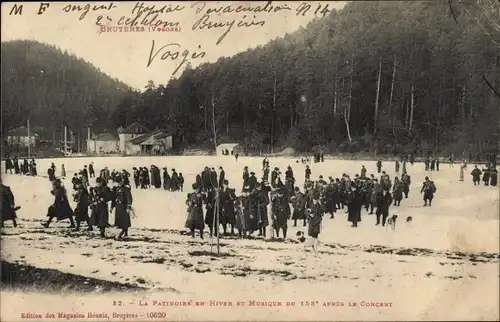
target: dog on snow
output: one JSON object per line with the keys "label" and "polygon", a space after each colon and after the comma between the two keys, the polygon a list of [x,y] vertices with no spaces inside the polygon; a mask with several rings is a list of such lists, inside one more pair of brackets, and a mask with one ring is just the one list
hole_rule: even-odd
{"label": "dog on snow", "polygon": [[393,230],[395,230],[396,226],[396,221],[398,216],[396,215],[392,215],[389,219],[388,217],[387,223],[386,230],[389,225],[392,229]]}

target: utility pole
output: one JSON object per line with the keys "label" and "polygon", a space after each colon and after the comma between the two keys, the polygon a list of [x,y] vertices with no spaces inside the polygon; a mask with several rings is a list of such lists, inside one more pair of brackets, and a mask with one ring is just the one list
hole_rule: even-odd
{"label": "utility pole", "polygon": [[64,126],[64,153],[66,157],[67,154],[67,128],[68,127]]}
{"label": "utility pole", "polygon": [[[220,252],[220,244],[219,221],[219,209],[220,205],[219,200],[219,191],[218,186],[214,187],[216,194],[215,196],[216,200],[214,217],[213,224],[214,229],[216,226],[217,238],[217,253],[219,256]],[[216,154],[217,152],[216,130],[215,115],[215,100],[212,92],[212,118],[213,134],[213,138]],[[211,247],[211,252],[213,248],[213,236],[212,234]]]}
{"label": "utility pole", "polygon": [[31,143],[30,126],[30,120],[28,117],[27,122],[28,139],[28,158],[30,158],[31,154]]}

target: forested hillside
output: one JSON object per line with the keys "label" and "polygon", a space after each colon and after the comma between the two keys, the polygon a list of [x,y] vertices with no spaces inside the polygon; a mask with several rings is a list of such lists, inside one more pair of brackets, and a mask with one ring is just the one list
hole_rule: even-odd
{"label": "forested hillside", "polygon": [[150,82],[143,94],[126,96],[112,116],[113,122],[118,125],[139,121],[149,127],[175,125],[193,130],[192,143],[210,145],[212,126],[212,104],[214,108],[218,141],[238,141],[246,144],[249,149],[260,150],[278,149],[290,146],[303,151],[319,145],[326,150],[410,150],[454,152],[487,150],[496,151],[498,147],[499,99],[486,81],[499,92],[500,66],[499,31],[475,20],[481,11],[475,2],[454,4],[456,22],[446,1],[386,2],[354,2],[320,20],[313,21],[305,28],[260,47],[192,69],[188,69],[177,79],[164,86]]}
{"label": "forested hillside", "polygon": [[45,133],[39,133],[43,138],[51,140],[55,131],[58,138],[62,139],[61,134],[65,125],[75,133],[81,133],[82,137],[86,138],[86,127],[91,125],[94,130],[106,128],[110,114],[122,99],[125,93],[131,90],[128,86],[119,81],[108,76],[91,64],[82,59],[62,51],[56,47],[33,41],[16,41],[2,42],[1,47],[2,81],[2,135],[6,134],[8,130],[25,124],[29,115],[32,128],[46,128]]}

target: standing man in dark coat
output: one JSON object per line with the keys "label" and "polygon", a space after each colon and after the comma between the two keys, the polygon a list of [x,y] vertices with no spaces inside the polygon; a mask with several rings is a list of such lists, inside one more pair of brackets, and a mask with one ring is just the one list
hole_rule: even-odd
{"label": "standing man in dark coat", "polygon": [[243,181],[243,187],[249,186],[249,173],[248,166],[245,166],[244,169],[242,177]]}
{"label": "standing man in dark coat", "polygon": [[476,187],[476,185],[479,186],[480,184],[480,177],[482,173],[480,169],[478,169],[477,164],[471,173],[471,174],[473,178],[473,182]]}
{"label": "standing man in dark coat", "polygon": [[182,173],[179,173],[178,181],[179,183],[178,182],[179,189],[182,193],[183,191],[183,189],[185,180]]}
{"label": "standing man in dark coat", "polygon": [[497,180],[498,172],[495,165],[490,168],[490,185],[493,186],[497,186]]}
{"label": "standing man in dark coat", "polygon": [[88,230],[91,231],[93,230],[88,213],[88,211],[90,204],[90,197],[88,192],[81,181],[77,181],[74,185],[75,189],[74,198],[75,203],[76,201],[76,206],[74,210],[76,225],[75,231],[79,231],[82,220],[88,224]]}
{"label": "standing man in dark coat", "polygon": [[24,175],[29,174],[29,164],[27,159],[24,159],[23,164],[23,173]]}
{"label": "standing man in dark coat", "polygon": [[348,217],[348,221],[352,223],[352,227],[357,227],[357,223],[361,221],[361,210],[363,203],[363,197],[361,191],[359,190],[353,185],[348,193],[347,197]]}
{"label": "standing man in dark coat", "polygon": [[378,174],[379,173],[381,173],[382,163],[379,159],[376,164]]}
{"label": "standing man in dark coat", "polygon": [[155,166],[153,165],[151,165],[149,172],[151,175],[150,174],[151,181],[151,185],[156,187],[157,183],[156,182],[155,170]]}
{"label": "standing man in dark coat", "polygon": [[291,215],[290,207],[288,201],[284,196],[284,192],[281,188],[277,194],[277,196],[273,199],[272,204],[272,226],[276,233],[276,237],[280,238],[279,237],[280,228],[283,231],[283,238],[286,238],[287,232],[287,220],[289,220]]}
{"label": "standing man in dark coat", "polygon": [[19,174],[20,172],[19,166],[19,162],[16,156],[15,158],[14,156],[13,160],[14,170],[15,174]]}
{"label": "standing man in dark coat", "polygon": [[109,225],[109,212],[108,203],[112,197],[112,193],[109,188],[105,184],[105,179],[100,177],[96,179],[96,186],[93,193],[92,198],[92,208],[91,224],[97,226],[100,230],[100,236],[105,239],[105,230]]}
{"label": "standing man in dark coat", "polygon": [[93,162],[92,162],[88,165],[88,169],[90,178],[95,178],[95,171],[93,166]]}
{"label": "standing man in dark coat", "polygon": [[285,173],[285,181],[287,181],[289,179],[294,179],[293,171],[290,165],[287,167],[287,171]]}
{"label": "standing man in dark coat", "polygon": [[121,176],[122,176],[124,184],[129,187],[130,187],[130,174],[127,170],[123,169],[122,172]]}
{"label": "standing man in dark coat", "polygon": [[137,188],[138,190],[140,183],[140,179],[139,181],[140,175],[139,170],[135,167],[133,167],[133,177],[136,190]]}
{"label": "standing man in dark coat", "polygon": [[167,167],[163,167],[163,186],[164,190],[170,190],[171,188],[171,179],[169,174],[168,171]]}
{"label": "standing man in dark coat", "polygon": [[276,182],[279,175],[279,168],[277,167],[275,167],[271,174],[271,184],[272,188],[276,188],[277,186],[277,182]]}
{"label": "standing man in dark coat", "polygon": [[424,206],[431,206],[434,195],[435,191],[436,193],[436,188],[434,182],[428,179],[430,178],[426,177],[422,187],[421,192],[422,193],[424,193],[423,199],[425,203]]}
{"label": "standing man in dark coat", "polygon": [[259,234],[257,235],[261,236],[266,237],[266,230],[269,225],[268,211],[267,208],[270,202],[269,198],[269,194],[270,188],[263,184],[257,184],[256,189],[255,199],[256,205],[256,212],[258,220]]}
{"label": "standing man in dark coat", "polygon": [[401,179],[402,184],[403,182],[403,191],[405,198],[408,198],[410,183],[411,185],[411,177],[405,172],[403,172]]}
{"label": "standing man in dark coat", "polygon": [[234,189],[230,189],[228,186],[229,182],[226,180],[224,180],[223,185],[219,194],[220,200],[220,214],[219,219],[221,224],[223,228],[223,234],[226,235],[227,231],[227,225],[231,225],[231,235],[234,235],[234,229],[236,221],[235,205],[236,197],[237,199]]}
{"label": "standing man in dark coat", "polygon": [[210,190],[212,185],[211,186],[210,177],[210,171],[208,167],[205,167],[201,175],[203,186],[203,191],[206,192]]}
{"label": "standing man in dark coat", "polygon": [[115,214],[115,221],[114,226],[122,230],[121,231],[118,236],[118,240],[128,236],[128,230],[131,226],[131,222],[130,213],[132,205],[133,200],[131,192],[130,187],[126,185],[122,178],[119,175],[116,179],[118,186],[114,188],[112,201],[111,206],[111,210],[116,209]]}
{"label": "standing man in dark coat", "polygon": [[306,208],[306,196],[300,191],[299,187],[295,187],[295,193],[293,197],[291,199],[293,210],[292,219],[294,220],[294,224],[293,227],[297,227],[297,220],[303,220],[303,226],[306,226],[306,216],[305,212]]}
{"label": "standing man in dark coat", "polygon": [[308,217],[309,224],[308,229],[308,235],[313,239],[312,244],[313,251],[317,256],[318,248],[318,238],[321,231],[321,225],[324,212],[321,204],[318,199],[314,198],[312,202],[312,207],[306,210]]}
{"label": "standing man in dark coat", "polygon": [[250,176],[248,179],[247,186],[249,186],[251,191],[252,191],[257,188],[258,184],[257,179],[254,172],[252,172],[251,171]]}
{"label": "standing man in dark coat", "polygon": [[185,224],[185,228],[190,229],[191,235],[194,239],[195,235],[195,231],[197,228],[200,232],[200,236],[203,240],[204,223],[203,216],[203,196],[201,192],[201,188],[193,184],[192,187],[193,191],[187,195],[186,205],[188,206],[187,211],[188,215]]}
{"label": "standing man in dark coat", "polygon": [[210,177],[211,189],[214,190],[218,188],[219,187],[218,180],[218,176],[216,171],[215,168],[212,167],[210,173]]}
{"label": "standing man in dark coat", "polygon": [[225,180],[226,180],[225,176],[225,172],[222,166],[220,166],[219,169],[219,186],[221,189],[224,185]]}
{"label": "standing man in dark coat", "polygon": [[490,172],[488,165],[484,170],[483,168],[483,176],[482,180],[483,180],[485,186],[489,186]]}
{"label": "standing man in dark coat", "polygon": [[2,229],[4,226],[4,222],[8,220],[12,220],[14,227],[17,227],[17,223],[16,219],[17,219],[15,203],[15,199],[10,187],[6,186],[0,181],[1,197],[2,207],[0,210],[0,215],[1,219],[0,226]]}
{"label": "standing man in dark coat", "polygon": [[306,165],[305,174],[305,178],[306,182],[308,180],[310,180],[311,174],[311,170],[308,165]]}
{"label": "standing man in dark coat", "polygon": [[361,175],[359,176],[362,178],[366,178],[366,175],[367,171],[364,165],[363,164],[360,172]]}
{"label": "standing man in dark coat", "polygon": [[210,237],[219,235],[218,234],[218,229],[219,223],[217,222],[217,218],[215,218],[216,195],[215,190],[209,190],[204,199],[205,207],[206,207],[205,220],[205,224],[209,226]]}
{"label": "standing man in dark coat", "polygon": [[12,170],[14,167],[12,160],[11,161],[10,157],[7,157],[5,161],[5,173],[7,173],[7,171],[10,171],[10,174],[12,174]]}
{"label": "standing man in dark coat", "polygon": [[270,169],[269,171],[269,167],[266,163],[266,165],[263,171],[263,175],[262,180],[269,181],[269,175]]}
{"label": "standing man in dark coat", "polygon": [[398,179],[398,177],[395,177],[394,181],[393,192],[394,206],[400,206],[400,203],[403,198],[403,186],[404,186],[403,182]]}
{"label": "standing man in dark coat", "polygon": [[196,186],[197,188],[195,189],[203,189],[203,182],[201,174],[197,174],[195,181]]}
{"label": "standing man in dark coat", "polygon": [[160,170],[159,168],[155,166],[153,172],[153,174],[155,182],[154,184],[155,188],[159,189],[163,187],[162,186]]}
{"label": "standing man in dark coat", "polygon": [[390,192],[386,190],[384,190],[380,196],[378,201],[376,213],[376,225],[380,225],[380,218],[382,215],[382,226],[385,226],[386,220],[389,215],[389,207],[391,206],[392,202],[392,198]]}
{"label": "standing man in dark coat", "polygon": [[172,169],[172,173],[171,180],[172,191],[178,191],[179,189],[179,178],[177,173],[175,169]]}
{"label": "standing man in dark coat", "polygon": [[89,184],[89,174],[87,169],[87,165],[84,165],[84,168],[82,172],[82,179],[86,186],[90,185]]}
{"label": "standing man in dark coat", "polygon": [[42,224],[45,228],[48,228],[52,220],[56,217],[58,222],[65,219],[69,219],[71,224],[68,228],[75,228],[75,224],[73,218],[73,211],[70,206],[67,195],[67,190],[63,187],[60,179],[56,179],[53,183],[53,188],[51,192],[54,196],[54,201],[52,205],[48,209],[47,217],[49,218],[47,222]]}
{"label": "standing man in dark coat", "polygon": [[49,169],[48,167],[47,173],[48,177],[51,182],[56,180],[55,173],[52,167],[50,167]]}

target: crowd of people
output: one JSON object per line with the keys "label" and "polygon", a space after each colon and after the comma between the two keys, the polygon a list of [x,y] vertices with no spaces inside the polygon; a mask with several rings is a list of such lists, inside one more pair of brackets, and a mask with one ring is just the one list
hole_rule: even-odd
{"label": "crowd of people", "polygon": [[[270,225],[273,237],[287,237],[288,224],[291,219],[294,227],[299,223],[308,227],[308,235],[314,239],[320,234],[322,221],[326,214],[333,220],[337,212],[345,211],[348,221],[354,229],[362,219],[362,211],[375,216],[374,225],[386,226],[391,207],[399,207],[402,200],[408,198],[412,181],[407,169],[407,162],[414,162],[413,158],[408,155],[395,162],[395,175],[393,179],[383,170],[382,161],[376,161],[377,175],[368,173],[364,165],[359,172],[352,175],[345,173],[340,177],[334,178],[330,175],[326,180],[321,174],[314,181],[311,168],[303,158],[296,160],[304,162],[304,186],[299,188],[292,166],[288,166],[283,174],[278,167],[271,168],[267,157],[262,160],[261,176],[257,177],[255,172],[244,166],[242,175],[243,185],[239,196],[231,185],[223,168],[206,167],[198,174],[187,195],[187,218],[184,224],[193,238],[198,230],[202,239],[207,226],[210,236],[218,235],[222,226],[222,234],[236,235],[240,238],[248,238],[254,234],[265,237],[267,229]],[[66,170],[63,163],[60,169],[60,178],[56,176],[56,167],[53,162],[46,173],[52,184],[53,203],[47,210],[48,221],[43,224],[47,228],[55,218],[57,221],[69,219],[71,228],[79,231],[82,222],[86,223],[88,230],[99,229],[101,237],[105,237],[107,228],[111,227],[109,220],[110,210],[115,212],[114,226],[121,229],[117,239],[127,237],[133,215],[131,175],[136,189],[156,188],[171,191],[184,191],[184,177],[174,169],[163,168],[163,174],[155,164],[150,167],[134,167],[132,176],[125,168],[121,171],[109,170],[107,166],[100,170],[97,179],[93,163],[74,173],[72,180],[73,190],[72,197],[77,207],[71,208],[67,191],[61,180],[66,177]],[[481,177],[485,185],[497,186],[497,172],[495,164],[488,164],[482,171],[476,166],[471,174],[475,185],[480,185]],[[426,176],[420,191],[423,196],[424,206],[431,206],[437,189],[433,181]],[[9,189],[2,189],[2,209],[15,209],[14,196]],[[424,161],[426,171],[439,171],[439,158]],[[5,220],[12,220],[16,226],[16,211],[2,211],[2,227]],[[460,168],[460,180],[463,181],[463,174],[467,166],[465,162]],[[36,162],[25,160],[23,164],[27,163],[36,170]],[[314,162],[322,162],[322,155],[314,155]],[[15,170],[16,158],[14,163],[6,161],[6,167],[11,164]],[[90,178],[95,178],[95,185],[91,187]]]}
{"label": "crowd of people", "polygon": [[[204,239],[204,229],[208,226],[210,236],[219,234],[219,227],[222,226],[223,234],[235,234],[235,229],[240,238],[248,237],[255,233],[259,236],[266,236],[267,227],[271,224],[273,236],[287,238],[288,221],[292,220],[295,227],[299,220],[304,226],[308,226],[308,235],[317,240],[320,230],[321,223],[325,214],[329,214],[331,218],[335,218],[334,213],[343,210],[348,214],[347,219],[355,228],[361,220],[362,208],[371,215],[375,215],[375,225],[385,226],[391,206],[399,207],[403,199],[409,197],[411,178],[405,169],[399,179],[398,175],[392,180],[384,170],[378,179],[373,174],[369,175],[363,165],[360,172],[352,177],[345,172],[341,178],[329,177],[327,182],[321,174],[317,180],[312,180],[312,172],[309,165],[305,166],[304,174],[305,182],[302,188],[295,185],[296,181],[292,167],[288,166],[283,177],[277,166],[271,172],[267,158],[263,160],[262,177],[257,178],[255,173],[245,166],[242,173],[243,184],[242,193],[238,196],[226,177],[223,169],[219,168],[219,175],[212,169],[206,167],[197,177],[196,182],[192,184],[192,190],[187,195],[187,217],[185,225],[193,238],[198,229],[201,238]],[[424,206],[431,206],[436,190],[434,182],[426,177],[421,190],[425,202]],[[381,161],[376,164],[381,166]]]}
{"label": "crowd of people", "polygon": [[13,174],[13,169],[15,174],[28,175],[33,176],[37,176],[37,167],[35,159],[33,157],[29,162],[26,158],[22,160],[24,161],[19,160],[16,156],[12,158],[7,156],[5,159],[5,173]]}
{"label": "crowd of people", "polygon": [[[480,170],[476,164],[475,168],[471,172],[472,179],[475,186],[480,186],[480,182],[483,180],[484,186],[497,186],[498,178],[498,171],[494,163],[488,163],[484,169]],[[465,163],[460,170],[460,181],[464,181],[464,170],[467,168]],[[482,179],[481,177],[482,174]]]}
{"label": "crowd of people", "polygon": [[[110,172],[108,168],[104,167],[99,173],[99,177],[95,177],[95,172],[93,164],[85,165],[83,169],[75,172],[71,181],[73,185],[73,190],[72,197],[76,205],[74,209],[71,208],[69,201],[68,193],[60,178],[56,178],[54,174],[57,171],[53,162],[51,166],[48,170],[48,177],[52,184],[52,188],[51,192],[54,197],[54,203],[49,206],[47,214],[48,220],[42,226],[49,227],[50,223],[55,219],[58,221],[69,219],[71,228],[75,231],[79,231],[82,222],[86,222],[88,231],[93,231],[93,227],[97,227],[100,232],[100,236],[104,238],[105,234],[107,228],[112,227],[109,222],[109,213],[115,211],[115,217],[114,226],[122,230],[116,238],[121,239],[128,236],[128,230],[131,226],[131,215],[133,215],[132,202],[133,201],[129,179],[130,174],[126,170],[118,171],[114,170]],[[90,187],[89,178],[95,178],[95,185]],[[61,165],[61,176],[65,174],[64,165]]]}
{"label": "crowd of people", "polygon": [[184,183],[184,178],[182,173],[177,173],[175,169],[172,169],[171,175],[166,167],[163,167],[163,172],[164,173],[160,174],[160,170],[156,165],[151,165],[150,170],[146,167],[133,167],[133,177],[135,188],[145,189],[153,187],[158,189],[162,188],[169,191],[183,191]]}

